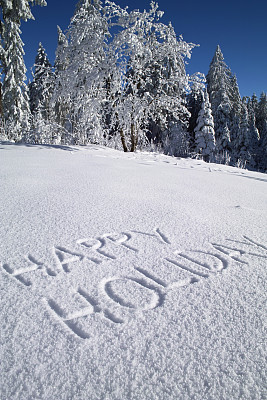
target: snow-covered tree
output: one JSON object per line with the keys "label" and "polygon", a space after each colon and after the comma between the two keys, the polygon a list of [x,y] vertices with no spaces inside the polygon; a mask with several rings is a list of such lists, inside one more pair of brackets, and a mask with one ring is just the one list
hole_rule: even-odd
{"label": "snow-covered tree", "polygon": [[218,143],[216,141],[216,145],[218,153],[225,152],[229,153],[231,149],[231,144],[230,131],[228,127],[227,122],[223,129],[222,134]]}
{"label": "snow-covered tree", "polygon": [[[238,149],[238,143],[239,139],[238,138],[239,134],[240,124],[242,117],[243,108],[238,85],[236,75],[231,76],[230,84],[231,82],[229,96],[231,104],[230,120],[231,122],[230,128],[231,134],[232,150],[233,156],[237,147]],[[235,142],[237,139],[237,145]]]}
{"label": "snow-covered tree", "polygon": [[[241,100],[236,78],[231,72],[230,68],[226,65],[220,46],[217,46],[216,51],[211,63],[207,77],[207,88],[211,104],[213,117],[214,117],[215,132],[216,142],[222,146],[225,141],[221,139],[226,126],[226,124],[230,132],[230,137],[233,150],[235,149],[235,141],[238,134],[240,120],[241,106]],[[222,147],[221,151],[227,150]]]}
{"label": "snow-covered tree", "polygon": [[256,94],[254,92],[251,98],[251,106],[254,112],[255,116],[256,119],[256,116],[258,108],[258,99]]}
{"label": "snow-covered tree", "polygon": [[64,139],[66,132],[65,128],[67,123],[70,107],[69,94],[63,92],[61,81],[63,73],[66,69],[68,64],[68,60],[66,56],[66,47],[68,47],[68,41],[65,35],[62,31],[60,27],[57,27],[58,33],[58,45],[57,45],[55,62],[54,66],[55,70],[55,75],[54,88],[52,97],[51,102],[51,107],[54,111],[55,122],[62,127],[62,144],[65,144],[65,139]]}
{"label": "snow-covered tree", "polygon": [[42,6],[46,6],[47,4],[45,0],[0,0],[0,5],[2,9],[3,17],[4,21],[8,20],[9,19],[17,22],[18,24],[22,20],[26,21],[29,19],[34,19],[34,18],[31,12],[30,5],[30,4],[34,4]]}
{"label": "snow-covered tree", "polygon": [[262,92],[257,106],[256,115],[256,124],[259,131],[260,136],[261,140],[266,134],[267,136],[267,94],[263,92]]}
{"label": "snow-covered tree", "polygon": [[1,47],[0,51],[1,63],[1,67],[4,75],[3,84],[3,114],[9,139],[20,140],[24,131],[29,130],[29,102],[26,83],[26,69],[23,58],[24,53],[23,48],[23,44],[20,35],[21,34],[20,27],[21,20],[34,19],[30,8],[30,4],[46,5],[46,0],[0,0],[0,4],[2,13],[1,18]]}
{"label": "snow-covered tree", "polygon": [[25,138],[28,142],[45,144],[54,143],[61,143],[60,131],[56,125],[55,121],[54,110],[52,107],[51,99],[54,85],[54,74],[50,63],[43,47],[41,43],[39,43],[37,54],[35,61],[33,79],[29,86],[30,102],[31,114],[32,112],[31,121],[31,129]]}
{"label": "snow-covered tree", "polygon": [[53,89],[54,80],[54,76],[51,65],[48,59],[46,52],[41,43],[40,42],[35,60],[33,80],[29,85],[30,107],[32,113],[40,111],[42,116],[44,120],[49,120],[51,116],[50,107],[50,101]]}
{"label": "snow-covered tree", "polygon": [[257,166],[259,155],[259,138],[260,140],[259,132],[256,126],[256,120],[255,111],[252,99],[248,98],[247,102],[248,118],[248,126],[250,142],[249,147],[252,157],[254,161],[254,165],[252,165],[255,169]]}
{"label": "snow-covered tree", "polygon": [[[207,84],[207,88],[214,118],[216,131],[221,129],[221,125],[224,129],[225,123],[229,123],[230,119],[230,114],[231,106],[230,102],[229,93],[231,89],[231,73],[227,65],[225,64],[223,55],[219,45],[218,45],[214,56],[211,62],[207,77],[206,76]],[[223,114],[220,118],[218,114]]]}
{"label": "snow-covered tree", "polygon": [[256,118],[255,111],[252,100],[249,97],[247,100],[248,119],[249,125],[249,129],[251,133],[252,140],[254,143],[258,143],[260,136],[259,137],[259,132],[256,126]]}
{"label": "snow-covered tree", "polygon": [[202,154],[204,161],[210,161],[214,155],[215,147],[215,139],[214,124],[211,109],[211,107],[206,89],[202,95],[202,103],[197,120],[197,124],[195,130],[195,138],[196,152]]}
{"label": "snow-covered tree", "polygon": [[201,108],[203,97],[203,92],[205,85],[206,80],[204,74],[196,73],[190,77],[190,91],[187,97],[187,108],[190,114],[188,129],[190,140],[190,147],[191,151],[195,151],[195,130],[197,123],[197,119]]}
{"label": "snow-covered tree", "polygon": [[260,97],[259,103],[258,104],[257,111],[256,124],[259,131],[260,138],[259,143],[259,166],[261,170],[266,171],[267,171],[267,94],[263,92]]}
{"label": "snow-covered tree", "polygon": [[21,32],[17,23],[9,20],[5,24],[5,28],[3,36],[3,40],[5,44],[5,48],[3,68],[4,73],[3,88],[3,114],[6,126],[8,139],[17,141],[20,140],[24,131],[28,131],[29,127],[29,120],[30,114],[28,92],[27,87],[25,83],[26,79],[26,70],[23,58],[24,53],[22,41],[20,37]]}
{"label": "snow-covered tree", "polygon": [[235,148],[236,148],[239,161],[239,163],[242,162],[242,166],[246,166],[247,162],[249,161],[251,157],[250,152],[250,147],[249,126],[248,115],[247,106],[245,101],[243,101],[241,114],[240,125],[238,133],[238,135],[236,138],[235,144]]}
{"label": "snow-covered tree", "polygon": [[62,31],[62,29],[58,26],[57,25],[58,39],[58,43],[56,51],[56,56],[54,65],[56,74],[60,72],[65,70],[67,67],[68,61],[65,56],[65,48],[68,47],[68,41],[65,35]]}
{"label": "snow-covered tree", "polygon": [[[158,11],[158,5],[152,1],[150,10],[141,12],[137,10],[128,13],[127,10],[119,10],[120,14],[118,23],[122,29],[115,36],[112,42],[112,47],[118,60],[121,73],[121,80],[120,87],[114,88],[117,92],[114,102],[115,117],[113,124],[118,124],[124,150],[135,151],[136,147],[145,142],[147,138],[146,134],[149,123],[159,124],[161,130],[169,131],[173,126],[172,137],[184,130],[184,125],[190,116],[185,106],[185,90],[188,85],[188,78],[185,72],[184,57],[190,58],[191,50],[194,46],[183,41],[182,37],[178,40],[171,24],[167,25],[161,23],[157,20],[162,16],[162,12]],[[172,141],[170,137],[168,142]]]}
{"label": "snow-covered tree", "polygon": [[[94,1],[84,0],[79,3],[70,24],[67,35],[68,44],[61,34],[60,50],[58,47],[57,60],[55,104],[60,104],[69,109],[68,120],[65,125],[72,133],[74,143],[84,144],[89,141],[93,142],[97,142],[101,141],[102,132],[101,129],[101,104],[103,97],[104,78],[108,70],[106,63],[107,58],[105,53],[106,39],[109,34],[107,22],[103,15],[104,11],[100,1]],[[68,60],[62,67],[62,60]],[[62,110],[59,110],[60,118],[62,118]],[[61,54],[59,57],[59,50]]]}

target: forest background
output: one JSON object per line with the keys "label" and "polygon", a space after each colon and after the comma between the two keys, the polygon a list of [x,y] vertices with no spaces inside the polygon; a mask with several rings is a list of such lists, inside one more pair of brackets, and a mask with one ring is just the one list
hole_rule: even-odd
{"label": "forest background", "polygon": [[[68,29],[64,34],[58,26],[58,42],[55,62],[50,63],[41,42],[37,53],[31,82],[26,85],[26,72],[20,27],[21,21],[33,18],[29,7],[35,2],[23,0],[16,2],[1,0],[1,61],[3,86],[1,114],[2,136],[8,140],[47,144],[79,144],[96,143],[128,151],[143,150],[158,151],[177,156],[187,156],[266,171],[267,107],[266,93],[241,98],[236,77],[225,63],[221,49],[217,47],[206,78],[200,73],[188,74],[188,62],[196,47],[178,36],[171,24],[166,24],[156,3],[152,2],[149,11],[128,10],[112,2],[88,1],[79,1]],[[35,4],[46,5],[45,0],[38,0]]]}

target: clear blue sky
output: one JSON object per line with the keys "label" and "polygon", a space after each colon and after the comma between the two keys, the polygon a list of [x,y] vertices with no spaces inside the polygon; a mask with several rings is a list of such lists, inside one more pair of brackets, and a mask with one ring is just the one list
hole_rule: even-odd
{"label": "clear blue sky", "polygon": [[[182,34],[185,40],[201,46],[193,50],[191,60],[188,60],[187,72],[191,74],[198,71],[207,74],[210,63],[218,43],[221,47],[226,63],[237,76],[241,96],[251,96],[254,92],[259,96],[262,91],[267,92],[267,0],[226,0],[222,1],[212,0],[163,0],[158,1],[160,10],[164,11],[163,23],[172,22],[177,34]],[[51,63],[54,62],[57,39],[57,24],[61,27],[64,32],[67,28],[75,8],[77,0],[47,0],[47,7],[33,6],[32,10],[36,20],[22,24],[22,37],[25,44],[25,61],[28,71],[33,65],[39,42],[41,41],[46,50]],[[123,7],[128,5],[130,9],[149,9],[150,0],[115,0],[116,3]]]}

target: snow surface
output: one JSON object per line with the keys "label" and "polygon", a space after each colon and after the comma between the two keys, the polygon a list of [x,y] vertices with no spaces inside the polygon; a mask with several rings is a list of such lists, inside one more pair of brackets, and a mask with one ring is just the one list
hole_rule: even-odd
{"label": "snow surface", "polygon": [[267,175],[224,166],[148,153],[126,154],[114,150],[93,146],[81,147],[29,146],[1,143],[0,148],[0,229],[1,351],[0,400],[75,399],[94,400],[191,399],[198,400],[266,399],[265,324],[267,237]]}

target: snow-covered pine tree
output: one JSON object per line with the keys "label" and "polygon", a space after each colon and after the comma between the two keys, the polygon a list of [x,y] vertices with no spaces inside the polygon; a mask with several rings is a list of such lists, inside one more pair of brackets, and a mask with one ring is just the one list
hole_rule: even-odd
{"label": "snow-covered pine tree", "polygon": [[33,79],[29,86],[30,104],[31,114],[32,112],[31,121],[31,129],[25,140],[34,143],[50,144],[51,143],[60,143],[60,138],[57,137],[58,130],[55,126],[54,115],[54,111],[52,107],[51,100],[54,84],[54,74],[50,63],[43,47],[41,43],[39,43],[37,54],[35,61]]}
{"label": "snow-covered pine tree", "polygon": [[219,153],[224,153],[224,158],[228,153],[228,157],[225,157],[229,159],[230,155],[231,148],[231,144],[230,131],[228,127],[227,123],[226,123],[223,129],[223,130],[222,134],[220,138],[220,142],[217,144],[216,142],[217,148],[218,151],[219,149]]}
{"label": "snow-covered pine tree", "polygon": [[255,118],[257,117],[258,103],[258,99],[256,94],[254,92],[253,94],[250,101],[251,101],[251,107],[253,108],[255,116]]}
{"label": "snow-covered pine tree", "polygon": [[250,148],[251,141],[250,140],[249,123],[248,116],[248,112],[247,108],[246,99],[243,99],[242,108],[241,114],[240,125],[237,138],[236,139],[235,146],[238,156],[238,160],[239,164],[243,167],[247,166],[247,163],[249,163],[251,159]]}
{"label": "snow-covered pine tree", "polygon": [[212,115],[211,108],[207,91],[205,90],[202,94],[202,103],[197,120],[197,124],[195,130],[195,147],[196,145],[195,151],[203,156],[204,161],[209,161],[213,159],[215,148],[215,137],[213,117]]}
{"label": "snow-covered pine tree", "polygon": [[24,53],[22,41],[20,37],[21,32],[17,23],[9,20],[5,24],[5,29],[3,37],[5,48],[3,68],[4,73],[3,88],[3,114],[5,122],[6,133],[9,140],[19,141],[22,137],[23,133],[26,133],[29,129],[29,124],[30,114],[28,92],[27,87],[25,83],[26,79],[26,69],[23,58]]}
{"label": "snow-covered pine tree", "polygon": [[260,140],[259,132],[256,126],[256,119],[254,106],[252,100],[253,99],[248,98],[247,100],[248,120],[248,126],[250,142],[249,146],[250,152],[254,161],[254,165],[250,165],[254,168],[257,168],[257,166],[259,155],[259,138]]}
{"label": "snow-covered pine tree", "polygon": [[205,82],[206,82],[205,78],[203,74],[198,73],[191,76],[190,81],[190,91],[187,97],[187,108],[190,113],[189,124],[188,126],[190,150],[193,151],[195,150],[195,130],[197,123],[197,119],[201,108],[203,97],[203,91],[205,87]]}
{"label": "snow-covered pine tree", "polygon": [[230,115],[231,107],[229,95],[230,88],[231,74],[229,69],[225,63],[224,58],[219,45],[218,45],[214,56],[210,65],[209,71],[207,77],[207,90],[208,92],[214,119],[215,136],[217,145],[217,150],[224,151],[224,149],[219,149],[218,145],[223,143],[221,139],[224,129],[226,125],[229,127],[231,123],[230,120]]}
{"label": "snow-covered pine tree", "polygon": [[231,82],[229,95],[231,106],[230,118],[231,122],[230,128],[231,136],[232,148],[232,152],[233,156],[239,156],[237,149],[238,148],[239,138],[238,139],[239,134],[239,130],[242,117],[242,113],[244,113],[243,107],[239,91],[236,75],[233,75],[231,78],[230,82]]}
{"label": "snow-covered pine tree", "polygon": [[266,134],[267,136],[267,94],[263,92],[262,92],[257,106],[256,115],[256,125],[259,131],[260,136],[261,140]]}
{"label": "snow-covered pine tree", "polygon": [[[34,3],[34,0],[0,0],[0,4],[2,13],[1,18],[1,33],[2,49],[0,53],[1,61],[1,67],[4,75],[3,86],[3,114],[7,131],[8,139],[17,141],[21,139],[24,132],[29,130],[29,102],[26,83],[26,69],[23,57],[24,54],[23,45],[20,35],[21,34],[20,27],[21,20],[33,19],[29,3]],[[39,5],[46,5],[46,0],[36,0],[35,3]]]}
{"label": "snow-covered pine tree", "polygon": [[211,63],[207,77],[207,87],[212,109],[212,113],[214,118],[215,134],[217,146],[217,151],[222,152],[228,149],[222,148],[224,142],[226,145],[228,141],[222,140],[222,136],[226,126],[226,124],[230,132],[230,137],[233,151],[235,148],[235,141],[238,135],[241,107],[241,102],[236,77],[232,75],[230,68],[226,65],[220,46],[218,45],[214,56]]}
{"label": "snow-covered pine tree", "polygon": [[67,67],[68,63],[68,61],[65,56],[65,52],[64,49],[69,46],[68,45],[68,41],[65,35],[62,30],[58,25],[57,27],[58,39],[58,43],[56,51],[56,56],[54,65],[56,74],[60,72],[60,71],[64,71]]}
{"label": "snow-covered pine tree", "polygon": [[65,71],[68,64],[68,60],[66,56],[66,49],[68,46],[68,41],[65,35],[59,26],[57,26],[58,36],[58,45],[57,45],[55,62],[54,66],[55,70],[55,78],[54,87],[51,104],[51,108],[54,110],[54,114],[55,122],[61,127],[62,135],[61,133],[62,144],[67,144],[69,141],[69,136],[66,129],[68,125],[67,122],[70,109],[70,105],[69,94],[62,90],[61,77],[64,76],[63,71]]}
{"label": "snow-covered pine tree", "polygon": [[248,117],[249,125],[250,127],[250,131],[254,131],[254,135],[251,136],[253,136],[255,141],[258,142],[259,138],[259,132],[256,126],[256,120],[255,109],[253,105],[252,99],[248,98],[246,98],[247,103]]}
{"label": "snow-covered pine tree", "polygon": [[46,0],[0,0],[0,5],[2,9],[4,24],[7,19],[9,19],[15,21],[19,24],[21,20],[27,21],[29,19],[34,19],[34,18],[31,12],[30,5],[30,4],[34,4],[42,6],[46,6],[47,5]]}
{"label": "snow-covered pine tree", "polygon": [[51,116],[50,107],[50,101],[53,89],[54,81],[54,76],[51,65],[48,59],[46,52],[41,43],[39,43],[37,54],[35,59],[33,79],[29,86],[30,107],[32,114],[40,110],[42,116],[44,120],[49,120]]}
{"label": "snow-covered pine tree", "polygon": [[265,172],[266,170],[267,172],[267,94],[263,92],[260,97],[257,109],[256,125],[259,131],[260,138],[259,143],[259,168]]}

